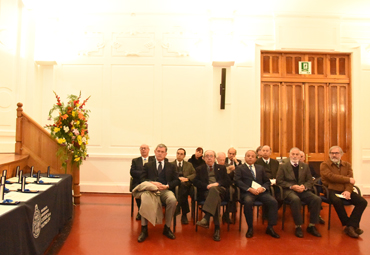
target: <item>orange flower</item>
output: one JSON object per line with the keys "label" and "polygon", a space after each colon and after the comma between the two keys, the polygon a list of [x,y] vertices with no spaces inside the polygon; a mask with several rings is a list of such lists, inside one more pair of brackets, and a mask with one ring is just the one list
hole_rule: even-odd
{"label": "orange flower", "polygon": [[84,120],[85,118],[82,112],[80,111],[78,111],[78,115],[79,119]]}
{"label": "orange flower", "polygon": [[84,136],[85,132],[85,130],[83,128],[81,131],[81,136]]}
{"label": "orange flower", "polygon": [[68,116],[68,115],[66,114],[60,117],[64,120],[69,117]]}

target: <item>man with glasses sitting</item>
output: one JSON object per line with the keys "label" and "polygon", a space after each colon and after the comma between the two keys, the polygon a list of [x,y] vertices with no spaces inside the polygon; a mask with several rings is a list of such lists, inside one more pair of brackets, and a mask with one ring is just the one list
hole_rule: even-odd
{"label": "man with glasses sitting", "polygon": [[[343,155],[343,150],[338,146],[334,146],[329,149],[329,155],[330,159],[320,164],[320,172],[322,179],[323,185],[327,186],[329,190],[329,197],[336,211],[344,229],[345,234],[353,238],[357,238],[364,232],[359,227],[359,223],[364,210],[367,206],[367,201],[357,193],[352,191],[356,180],[353,177],[353,171],[350,163],[340,160]],[[349,200],[355,206],[349,218],[343,204],[343,199]]]}

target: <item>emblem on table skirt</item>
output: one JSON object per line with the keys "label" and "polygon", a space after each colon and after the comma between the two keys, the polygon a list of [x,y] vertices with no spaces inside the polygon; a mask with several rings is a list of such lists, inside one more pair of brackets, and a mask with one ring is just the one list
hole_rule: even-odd
{"label": "emblem on table skirt", "polygon": [[33,220],[32,230],[34,238],[38,238],[40,234],[41,230],[41,214],[39,208],[38,210],[38,206],[36,203],[35,208]]}

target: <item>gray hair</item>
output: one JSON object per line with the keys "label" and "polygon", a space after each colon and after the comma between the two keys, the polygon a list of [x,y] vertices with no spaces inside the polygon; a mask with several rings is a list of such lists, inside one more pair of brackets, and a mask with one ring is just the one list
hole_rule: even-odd
{"label": "gray hair", "polygon": [[338,148],[340,152],[341,156],[342,155],[344,154],[342,148],[341,147],[336,145],[337,146],[332,146],[329,150],[329,152],[330,154],[333,149],[337,149]]}
{"label": "gray hair", "polygon": [[213,152],[215,159],[216,157],[216,152],[212,150],[206,150],[204,153],[204,158],[206,154],[206,153],[210,151]]}
{"label": "gray hair", "polygon": [[157,148],[165,148],[166,153],[167,151],[167,146],[166,145],[161,143],[162,144],[158,144],[156,148],[157,151]]}
{"label": "gray hair", "polygon": [[294,147],[290,149],[289,153],[290,153],[294,150],[302,151],[297,147]]}

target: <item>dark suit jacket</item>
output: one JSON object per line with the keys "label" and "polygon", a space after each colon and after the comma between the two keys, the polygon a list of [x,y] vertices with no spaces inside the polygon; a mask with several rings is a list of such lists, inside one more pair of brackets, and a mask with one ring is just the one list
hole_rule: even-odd
{"label": "dark suit jacket", "polygon": [[[164,166],[162,171],[165,171],[165,177],[170,190],[174,191],[175,187],[179,185],[181,183],[179,179],[178,178],[178,174],[174,165],[168,162],[165,162]],[[148,162],[144,165],[143,170],[141,177],[141,182],[146,181],[159,181],[158,178],[158,172],[156,166],[156,160]]]}
{"label": "dark suit jacket", "polygon": [[[198,193],[200,197],[204,197],[204,193],[207,191],[207,187],[209,183],[208,172],[206,163],[196,168],[196,176],[193,181],[194,186],[196,186],[198,190]],[[220,186],[226,187],[226,191],[228,191],[230,184],[231,186],[231,181],[227,173],[226,167],[215,163],[214,166],[214,170],[212,171],[215,171],[216,182],[218,182]]]}
{"label": "dark suit jacket", "polygon": [[[225,164],[229,164],[230,165],[234,163],[233,161],[230,161],[228,157],[226,157]],[[237,166],[242,164],[241,160],[238,160],[237,158],[237,162],[239,163],[236,164]]]}
{"label": "dark suit jacket", "polygon": [[276,177],[279,167],[279,163],[277,160],[270,158],[269,164],[266,164],[263,158],[261,157],[262,158],[258,158],[255,163],[256,164],[263,166],[265,169],[266,174],[269,179],[276,179]]}
{"label": "dark suit jacket", "polygon": [[[182,162],[183,164],[183,176],[189,179],[189,181],[192,181],[195,177],[196,175],[195,170],[193,166],[190,162],[187,162],[183,160]],[[175,165],[177,172],[179,172],[177,164],[177,163],[176,159],[175,161],[171,162],[171,164]]]}
{"label": "dark suit jacket", "polygon": [[[252,181],[255,181],[254,180],[253,176],[249,168],[246,164],[243,164],[238,166],[235,170],[235,183],[240,189],[242,194],[243,193],[247,193],[249,188],[252,186]],[[266,189],[266,193],[269,189],[271,184],[269,179],[266,174],[263,167],[259,165],[254,164],[255,169],[256,173],[256,182]]]}
{"label": "dark suit jacket", "polygon": [[313,185],[313,180],[310,171],[309,167],[306,163],[299,162],[299,166],[298,181],[295,177],[292,165],[291,165],[290,161],[280,166],[278,171],[276,180],[276,184],[280,186],[284,189],[284,198],[286,198],[289,193],[294,192],[294,191],[290,189],[291,186],[296,185],[301,185],[303,184],[306,188],[307,189],[312,189]]}
{"label": "dark suit jacket", "polygon": [[[130,170],[130,175],[131,175],[133,179],[132,181],[132,185],[130,185],[130,191],[138,185],[141,181],[141,176],[143,169],[143,165],[142,158],[140,155],[140,157],[132,159],[132,162]],[[148,162],[155,160],[155,156],[149,156],[148,158]]]}

